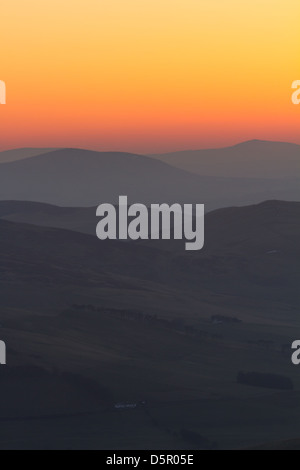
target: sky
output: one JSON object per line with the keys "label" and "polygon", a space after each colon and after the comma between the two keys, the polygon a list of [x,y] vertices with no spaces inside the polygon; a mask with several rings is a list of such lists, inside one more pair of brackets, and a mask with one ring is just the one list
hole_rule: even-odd
{"label": "sky", "polygon": [[2,0],[0,24],[0,80],[5,81],[7,89],[7,105],[0,105],[0,149],[23,147],[75,147],[148,153],[195,148],[220,147],[251,139],[279,140],[300,143],[300,107],[291,104],[292,82],[300,79],[300,4],[298,0],[49,0]]}

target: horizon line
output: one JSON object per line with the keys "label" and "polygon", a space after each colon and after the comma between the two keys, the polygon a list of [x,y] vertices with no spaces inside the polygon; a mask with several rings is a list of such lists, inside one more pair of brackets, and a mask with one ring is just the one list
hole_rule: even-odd
{"label": "horizon line", "polygon": [[173,150],[153,152],[138,152],[126,150],[112,149],[101,149],[94,147],[68,146],[48,146],[46,145],[43,147],[38,146],[12,147],[0,149],[0,153],[24,150],[48,150],[49,152],[61,150],[82,150],[94,152],[105,153],[120,153],[136,155],[149,156],[168,154],[174,153],[203,151],[216,150],[228,149],[251,143],[263,143],[284,144],[291,145],[300,146],[300,144],[295,142],[289,141],[261,139],[250,139],[246,140],[239,141],[230,145],[226,145],[207,147],[185,148],[178,150]]}

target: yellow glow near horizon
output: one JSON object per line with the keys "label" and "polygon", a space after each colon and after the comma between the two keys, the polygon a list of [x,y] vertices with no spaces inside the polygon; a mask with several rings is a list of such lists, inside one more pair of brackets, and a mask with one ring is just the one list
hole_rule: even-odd
{"label": "yellow glow near horizon", "polygon": [[242,2],[238,0],[30,0],[3,0],[1,8],[1,56],[0,79],[5,80],[7,87],[7,106],[0,111],[1,147],[65,145],[143,151],[219,145],[251,138],[279,139],[300,142],[300,108],[291,104],[291,83],[300,78],[300,34],[299,30],[300,0],[254,0]]}

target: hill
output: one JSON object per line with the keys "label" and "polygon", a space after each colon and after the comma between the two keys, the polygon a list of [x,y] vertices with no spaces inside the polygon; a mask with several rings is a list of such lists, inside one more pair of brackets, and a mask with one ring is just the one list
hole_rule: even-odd
{"label": "hill", "polygon": [[290,440],[278,442],[274,442],[267,444],[266,444],[259,446],[251,450],[286,450],[300,450],[300,439],[292,439],[294,440]]}
{"label": "hill", "polygon": [[[299,300],[298,291],[296,287],[299,277],[297,262],[299,254],[300,224],[300,203],[269,201],[253,206],[222,209],[207,214],[205,222],[205,248],[193,255],[186,253],[182,242],[154,241],[126,243],[109,242],[101,242],[94,236],[97,221],[94,208],[63,208],[36,203],[4,202],[0,203],[0,218],[23,223],[13,224],[1,223],[2,232],[0,236],[4,253],[15,253],[19,260],[25,259],[24,266],[39,260],[36,256],[36,247],[40,247],[44,255],[44,267],[46,271],[56,258],[60,264],[65,262],[73,276],[79,265],[83,275],[82,267],[87,266],[91,275],[91,269],[95,270],[97,276],[105,270],[118,276],[131,276],[138,282],[142,279],[175,287],[180,283],[185,290],[197,290],[199,282],[203,288],[219,294],[226,293],[229,304],[234,299],[247,302],[251,296],[256,296],[256,301],[289,298],[289,304],[296,304]],[[53,227],[53,231],[24,224],[26,222],[38,226]],[[56,278],[58,279],[64,271],[59,271]],[[58,227],[72,231],[56,230]],[[75,232],[92,235],[85,236]],[[26,238],[26,245],[21,241]],[[3,261],[5,266],[7,255]]]}
{"label": "hill", "polygon": [[7,163],[22,160],[36,156],[45,154],[55,150],[55,149],[51,148],[45,149],[47,148],[23,148],[21,149],[15,149],[11,150],[3,151],[0,152],[0,163]]}
{"label": "hill", "polygon": [[201,175],[211,175],[220,177],[257,178],[288,178],[292,179],[300,176],[300,146],[295,144],[277,142],[261,141],[256,140],[242,143],[228,148],[195,150],[190,150],[157,155],[152,157],[181,169]]}
{"label": "hill", "polygon": [[233,205],[242,205],[260,202],[267,199],[300,200],[300,185],[296,175],[293,180],[278,179],[274,180],[264,179],[206,177],[193,174],[148,157],[122,153],[105,153],[74,149],[61,149],[23,160],[0,164],[0,199],[41,202],[63,206],[95,206],[103,202],[117,203],[119,195],[127,195],[132,202],[154,203],[158,202],[205,203],[208,210]]}
{"label": "hill", "polygon": [[96,207],[85,208],[67,207],[62,207],[41,203],[21,201],[0,201],[0,218],[8,221],[47,227],[60,228],[88,234],[95,235],[96,229]]}
{"label": "hill", "polygon": [[[300,279],[298,266],[300,225],[300,204],[275,201],[269,201],[256,206],[224,209],[207,214],[205,249],[192,254],[184,251],[183,242],[174,242],[174,250],[165,250],[166,241],[132,242],[127,243],[110,241],[100,242],[96,237],[72,231],[38,227],[19,223],[0,221],[1,262],[2,282],[5,287],[1,302],[14,307],[29,303],[31,308],[42,303],[45,307],[66,305],[71,299],[71,292],[76,291],[74,302],[90,303],[88,299],[97,299],[101,290],[102,304],[109,307],[118,306],[140,308],[146,305],[149,311],[154,306],[163,312],[181,312],[177,297],[181,297],[184,307],[182,314],[187,308],[192,316],[204,309],[203,302],[209,302],[208,312],[224,308],[237,313],[242,309],[244,318],[250,315],[261,316],[266,321],[270,314],[270,302],[277,302],[270,317],[279,319],[283,308],[291,308],[289,315],[294,316],[293,310],[300,300],[297,285]],[[38,214],[44,214],[43,225],[63,225],[69,229],[97,226],[90,209],[70,209],[29,205],[30,209],[38,207]],[[61,283],[65,285],[64,292],[53,296],[50,291]],[[13,294],[17,283],[21,286],[18,297]],[[85,289],[77,289],[78,285],[84,285]]]}
{"label": "hill", "polygon": [[[237,448],[255,447],[264,442],[290,439],[300,434],[299,370],[291,365],[289,344],[296,338],[299,321],[299,238],[300,203],[270,201],[254,206],[219,210],[206,215],[206,247],[199,253],[186,253],[180,245],[169,251],[162,249],[163,242],[152,242],[148,247],[138,243],[100,242],[96,237],[72,231],[0,220],[0,232],[1,338],[8,345],[7,358],[14,375],[5,376],[0,368],[2,399],[0,418],[5,420],[5,429],[0,434],[0,448],[52,448],[142,448],[147,441],[147,448],[189,449],[202,447]],[[294,391],[280,392],[238,384],[237,373],[241,371],[285,375],[293,381]],[[112,404],[127,401],[135,403],[146,402],[146,406],[129,411],[116,412]],[[18,369],[38,368],[40,374],[22,378]],[[56,214],[57,208],[38,206],[39,214]],[[17,390],[26,392],[20,401]]]}

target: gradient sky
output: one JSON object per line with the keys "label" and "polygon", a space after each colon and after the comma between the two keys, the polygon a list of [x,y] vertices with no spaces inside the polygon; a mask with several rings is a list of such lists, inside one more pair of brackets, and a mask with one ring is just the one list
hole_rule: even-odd
{"label": "gradient sky", "polygon": [[220,146],[254,138],[300,142],[300,107],[291,103],[291,83],[300,78],[300,4],[299,0],[25,0],[1,0],[0,57],[0,79],[7,83],[7,106],[0,106],[0,148],[65,146],[144,152]]}

